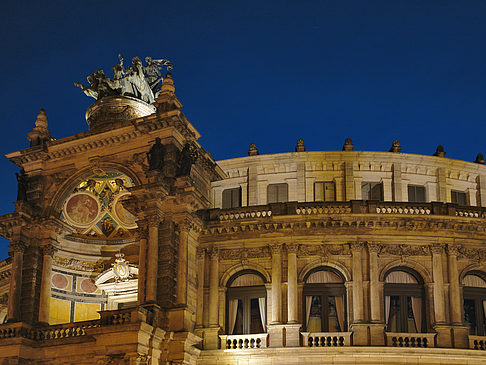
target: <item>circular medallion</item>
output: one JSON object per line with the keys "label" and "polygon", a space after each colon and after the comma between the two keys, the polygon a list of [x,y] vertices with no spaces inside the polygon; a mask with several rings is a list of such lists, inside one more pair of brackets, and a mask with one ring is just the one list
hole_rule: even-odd
{"label": "circular medallion", "polygon": [[123,199],[127,198],[130,194],[128,193],[126,194],[120,195],[116,200],[114,207],[113,212],[115,216],[121,224],[127,228],[133,228],[137,227],[135,217],[129,211],[124,208],[121,202]]}
{"label": "circular medallion", "polygon": [[92,293],[96,291],[97,289],[97,287],[92,279],[86,279],[82,280],[80,285],[82,290],[87,293]]}
{"label": "circular medallion", "polygon": [[99,214],[100,208],[98,201],[91,195],[85,192],[81,192],[73,195],[68,199],[64,207],[64,213],[67,219],[71,221],[74,225],[79,226],[88,226],[94,222]]}
{"label": "circular medallion", "polygon": [[65,275],[55,273],[52,277],[52,283],[55,288],[61,289],[65,289],[68,285],[69,282]]}

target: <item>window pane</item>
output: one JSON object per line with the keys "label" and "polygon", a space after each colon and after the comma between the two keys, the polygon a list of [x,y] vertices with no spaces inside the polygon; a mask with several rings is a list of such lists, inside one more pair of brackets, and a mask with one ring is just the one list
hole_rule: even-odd
{"label": "window pane", "polygon": [[288,200],[288,184],[284,183],[282,184],[269,184],[267,188],[267,203],[287,202]]}
{"label": "window pane", "polygon": [[381,183],[375,183],[371,184],[371,200],[382,200],[382,187]]}
{"label": "window pane", "polygon": [[260,312],[259,302],[258,298],[252,298],[250,301],[250,333],[253,334],[258,333],[262,333],[264,332],[261,319]]}
{"label": "window pane", "polygon": [[238,300],[238,306],[235,324],[233,332],[233,334],[244,334],[244,328],[243,330],[244,324],[244,315],[243,300],[239,299]]}
{"label": "window pane", "polygon": [[310,296],[306,297],[308,302],[310,298],[310,303],[309,314],[306,327],[308,332],[322,332],[322,305],[321,296]]}
{"label": "window pane", "polygon": [[329,327],[328,331],[331,332],[340,332],[341,330],[338,319],[336,305],[336,301],[334,296],[329,296],[328,299],[328,315]]}
{"label": "window pane", "polygon": [[335,201],[335,186],[334,182],[326,182],[324,185],[324,200],[327,201]]}
{"label": "window pane", "polygon": [[415,319],[414,312],[412,306],[412,302],[411,297],[407,297],[407,333],[416,333],[417,331],[415,323]]}
{"label": "window pane", "polygon": [[267,203],[273,203],[277,202],[278,197],[277,192],[277,186],[274,184],[272,184],[268,186],[267,191]]}
{"label": "window pane", "polygon": [[320,182],[316,182],[314,185],[314,201],[324,201],[324,183]]}
{"label": "window pane", "polygon": [[286,184],[278,184],[278,202],[287,202],[288,200],[288,185]]}
{"label": "window pane", "polygon": [[365,200],[370,200],[371,198],[371,196],[370,191],[371,187],[370,183],[362,183],[362,199]]}
{"label": "window pane", "polygon": [[471,299],[465,299],[464,302],[464,319],[465,325],[469,327],[469,334],[472,335],[476,335],[477,331],[476,322],[476,316],[475,301]]}
{"label": "window pane", "polygon": [[467,197],[465,192],[451,190],[451,202],[460,205],[467,205]]}
{"label": "window pane", "polygon": [[423,186],[418,186],[414,189],[416,189],[416,202],[424,202],[426,201],[425,194],[425,187]]}
{"label": "window pane", "polygon": [[400,301],[400,297],[398,296],[390,296],[390,311],[388,324],[388,328],[389,332],[401,332],[400,319],[401,314]]}
{"label": "window pane", "polygon": [[222,208],[224,209],[240,207],[241,205],[241,188],[233,188],[231,189],[226,189],[223,191],[222,198]]}

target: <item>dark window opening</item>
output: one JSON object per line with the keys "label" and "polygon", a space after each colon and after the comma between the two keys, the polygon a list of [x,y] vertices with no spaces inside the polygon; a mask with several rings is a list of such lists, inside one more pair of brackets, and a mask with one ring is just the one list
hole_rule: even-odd
{"label": "dark window opening", "polygon": [[277,184],[269,184],[267,188],[267,202],[268,204],[272,203],[287,202],[288,200],[288,184],[286,183],[281,183]]}
{"label": "dark window opening", "polygon": [[381,183],[363,182],[362,185],[362,200],[376,200],[383,201],[383,192],[382,185]]}
{"label": "dark window opening", "polygon": [[466,206],[467,204],[467,197],[466,192],[451,190],[451,202],[462,206]]}
{"label": "dark window opening", "polygon": [[335,183],[333,182],[315,182],[314,187],[314,201],[334,201],[336,200],[335,189]]}
{"label": "dark window opening", "polygon": [[412,185],[408,185],[408,201],[411,202],[424,202],[426,201],[425,192],[425,187],[423,186]]}

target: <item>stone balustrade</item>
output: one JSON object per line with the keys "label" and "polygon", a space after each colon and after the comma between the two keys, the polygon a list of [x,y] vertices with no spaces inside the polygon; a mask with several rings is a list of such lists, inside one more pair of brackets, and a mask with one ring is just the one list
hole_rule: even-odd
{"label": "stone balustrade", "polygon": [[263,333],[261,334],[235,335],[220,335],[221,345],[221,349],[243,349],[266,348],[267,346],[268,333]]}
{"label": "stone balustrade", "polygon": [[35,336],[34,340],[55,340],[64,338],[86,336],[86,329],[100,327],[100,320],[93,320],[91,321],[87,321],[70,323],[55,325],[44,328],[39,328],[34,331]]}
{"label": "stone balustrade", "polygon": [[486,350],[486,336],[477,336],[469,335],[469,347],[470,349],[479,350]]}
{"label": "stone balustrade", "polygon": [[386,345],[390,347],[401,347],[426,348],[435,347],[435,333],[396,333],[386,332]]}
{"label": "stone balustrade", "polygon": [[302,344],[305,347],[336,347],[351,346],[351,336],[352,332],[322,332],[316,333],[302,332],[301,334],[303,339]]}
{"label": "stone balustrade", "polygon": [[210,221],[225,221],[251,219],[266,218],[290,215],[319,215],[342,214],[375,214],[408,215],[449,216],[469,218],[486,218],[486,207],[482,207],[468,206],[466,207],[451,203],[432,202],[428,203],[397,202],[364,201],[356,200],[342,202],[298,202],[276,203],[265,205],[243,207],[239,208],[219,209],[219,208],[202,211],[200,212]]}

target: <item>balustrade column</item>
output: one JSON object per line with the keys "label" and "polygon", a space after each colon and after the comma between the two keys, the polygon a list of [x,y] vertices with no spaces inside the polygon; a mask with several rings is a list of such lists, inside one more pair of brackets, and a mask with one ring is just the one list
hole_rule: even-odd
{"label": "balustrade column", "polygon": [[196,328],[200,328],[203,327],[203,321],[204,299],[204,284],[205,262],[205,250],[198,248],[197,253],[197,295],[196,318]]}
{"label": "balustrade column", "polygon": [[151,217],[148,223],[149,227],[148,232],[148,240],[147,263],[147,271],[146,294],[146,302],[151,303],[155,303],[157,299],[157,290],[158,268],[158,230],[160,222],[160,217]]}
{"label": "balustrade column", "polygon": [[140,221],[138,222],[139,230],[139,264],[138,287],[138,304],[140,305],[146,303],[146,293],[147,259],[147,226]]}
{"label": "balustrade column", "polygon": [[21,296],[22,280],[23,258],[24,252],[26,248],[26,245],[20,242],[17,242],[10,245],[11,252],[13,253],[10,286],[7,315],[7,322],[15,322],[20,321],[20,304]]}
{"label": "balustrade column", "polygon": [[40,323],[49,324],[51,288],[52,261],[55,250],[54,245],[48,244],[42,247],[43,259],[42,276],[40,296],[39,311],[39,315],[38,319]]}
{"label": "balustrade column", "polygon": [[352,289],[353,295],[353,323],[361,323],[364,321],[363,288],[362,265],[362,251],[363,243],[351,243],[352,259],[352,271],[353,283]]}
{"label": "balustrade column", "polygon": [[287,245],[288,265],[288,286],[287,290],[288,298],[287,302],[288,308],[288,323],[298,323],[297,296],[297,255],[298,245]]}
{"label": "balustrade column", "polygon": [[452,324],[457,325],[462,325],[462,316],[461,314],[462,310],[459,280],[459,274],[457,266],[457,258],[458,252],[457,247],[452,246],[448,246],[448,254],[449,276],[449,290],[450,306],[451,320]]}
{"label": "balustrade column", "polygon": [[218,252],[215,248],[210,251],[210,257],[209,294],[209,323],[210,327],[219,327],[219,310],[218,312],[219,306],[218,296],[219,292],[219,280],[218,276],[219,268],[219,257]]}
{"label": "balustrade column", "polygon": [[272,309],[271,324],[281,324],[281,297],[282,293],[281,282],[282,275],[281,270],[282,261],[281,252],[281,245],[271,245],[272,261],[272,296],[271,294],[272,302]]}
{"label": "balustrade column", "polygon": [[377,323],[382,322],[381,315],[382,311],[381,311],[380,288],[378,266],[378,254],[382,246],[378,244],[368,244],[369,258],[370,282],[370,297],[371,319],[372,322]]}
{"label": "balustrade column", "polygon": [[435,323],[437,324],[441,324],[445,323],[445,310],[444,301],[443,274],[442,255],[443,249],[442,245],[438,244],[431,247],[432,254],[433,274],[434,285],[433,286],[434,303]]}

